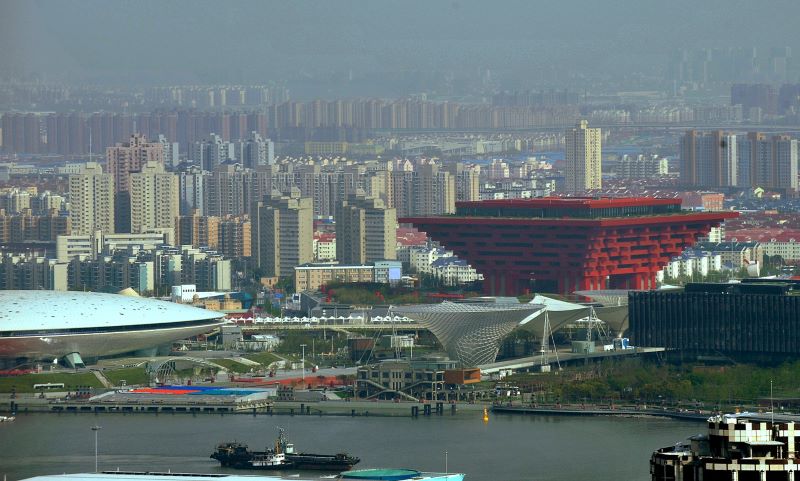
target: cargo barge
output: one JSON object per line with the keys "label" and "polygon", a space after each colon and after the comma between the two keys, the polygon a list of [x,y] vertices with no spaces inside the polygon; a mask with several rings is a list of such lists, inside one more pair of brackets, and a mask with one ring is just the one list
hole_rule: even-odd
{"label": "cargo barge", "polygon": [[220,443],[210,457],[219,461],[222,467],[228,467],[236,469],[301,470],[345,471],[350,469],[361,460],[345,453],[332,454],[296,453],[293,444],[287,441],[284,429],[279,429],[279,436],[272,448],[268,448],[264,451],[251,451],[246,444],[234,442]]}

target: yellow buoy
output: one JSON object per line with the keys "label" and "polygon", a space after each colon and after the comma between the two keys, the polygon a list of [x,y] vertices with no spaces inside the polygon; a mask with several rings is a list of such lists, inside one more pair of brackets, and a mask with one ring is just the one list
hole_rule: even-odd
{"label": "yellow buoy", "polygon": [[483,415],[483,420],[484,422],[488,422],[489,421],[488,408],[484,408]]}

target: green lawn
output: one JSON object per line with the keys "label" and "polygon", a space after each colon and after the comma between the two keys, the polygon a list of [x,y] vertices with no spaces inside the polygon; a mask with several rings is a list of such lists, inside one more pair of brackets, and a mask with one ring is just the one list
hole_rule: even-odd
{"label": "green lawn", "polygon": [[65,386],[64,391],[72,391],[76,390],[77,386],[88,386],[96,388],[102,388],[103,386],[95,376],[89,372],[83,372],[79,373],[53,373],[31,374],[18,376],[0,377],[0,392],[7,393],[12,392],[12,387],[16,387],[16,392],[34,392],[33,385],[47,383],[64,383]]}
{"label": "green lawn", "polygon": [[149,377],[146,372],[144,366],[138,367],[125,368],[114,370],[109,370],[103,371],[104,376],[115,386],[119,386],[121,380],[125,380],[128,386],[137,385],[147,385],[149,382]]}
{"label": "green lawn", "polygon": [[257,362],[261,364],[266,367],[273,362],[280,360],[278,356],[270,352],[262,352],[258,353],[249,354],[242,357],[252,361]]}
{"label": "green lawn", "polygon": [[230,371],[237,373],[247,373],[251,371],[251,367],[235,361],[231,359],[218,359],[209,359],[209,361],[224,367]]}

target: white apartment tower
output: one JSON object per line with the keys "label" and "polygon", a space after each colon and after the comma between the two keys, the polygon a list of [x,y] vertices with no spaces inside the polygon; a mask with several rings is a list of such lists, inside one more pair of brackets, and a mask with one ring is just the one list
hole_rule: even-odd
{"label": "white apartment tower", "polygon": [[601,130],[597,128],[589,128],[587,120],[580,120],[574,128],[566,131],[566,153],[565,192],[572,194],[581,194],[590,189],[600,189],[602,185],[602,161]]}

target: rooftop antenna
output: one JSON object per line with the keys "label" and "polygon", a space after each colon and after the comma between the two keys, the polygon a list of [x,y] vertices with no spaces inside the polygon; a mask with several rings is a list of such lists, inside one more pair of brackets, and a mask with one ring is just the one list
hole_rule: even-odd
{"label": "rooftop antenna", "polygon": [[89,146],[88,144],[89,150],[89,160],[91,163],[92,159],[92,129],[93,128],[89,127]]}

